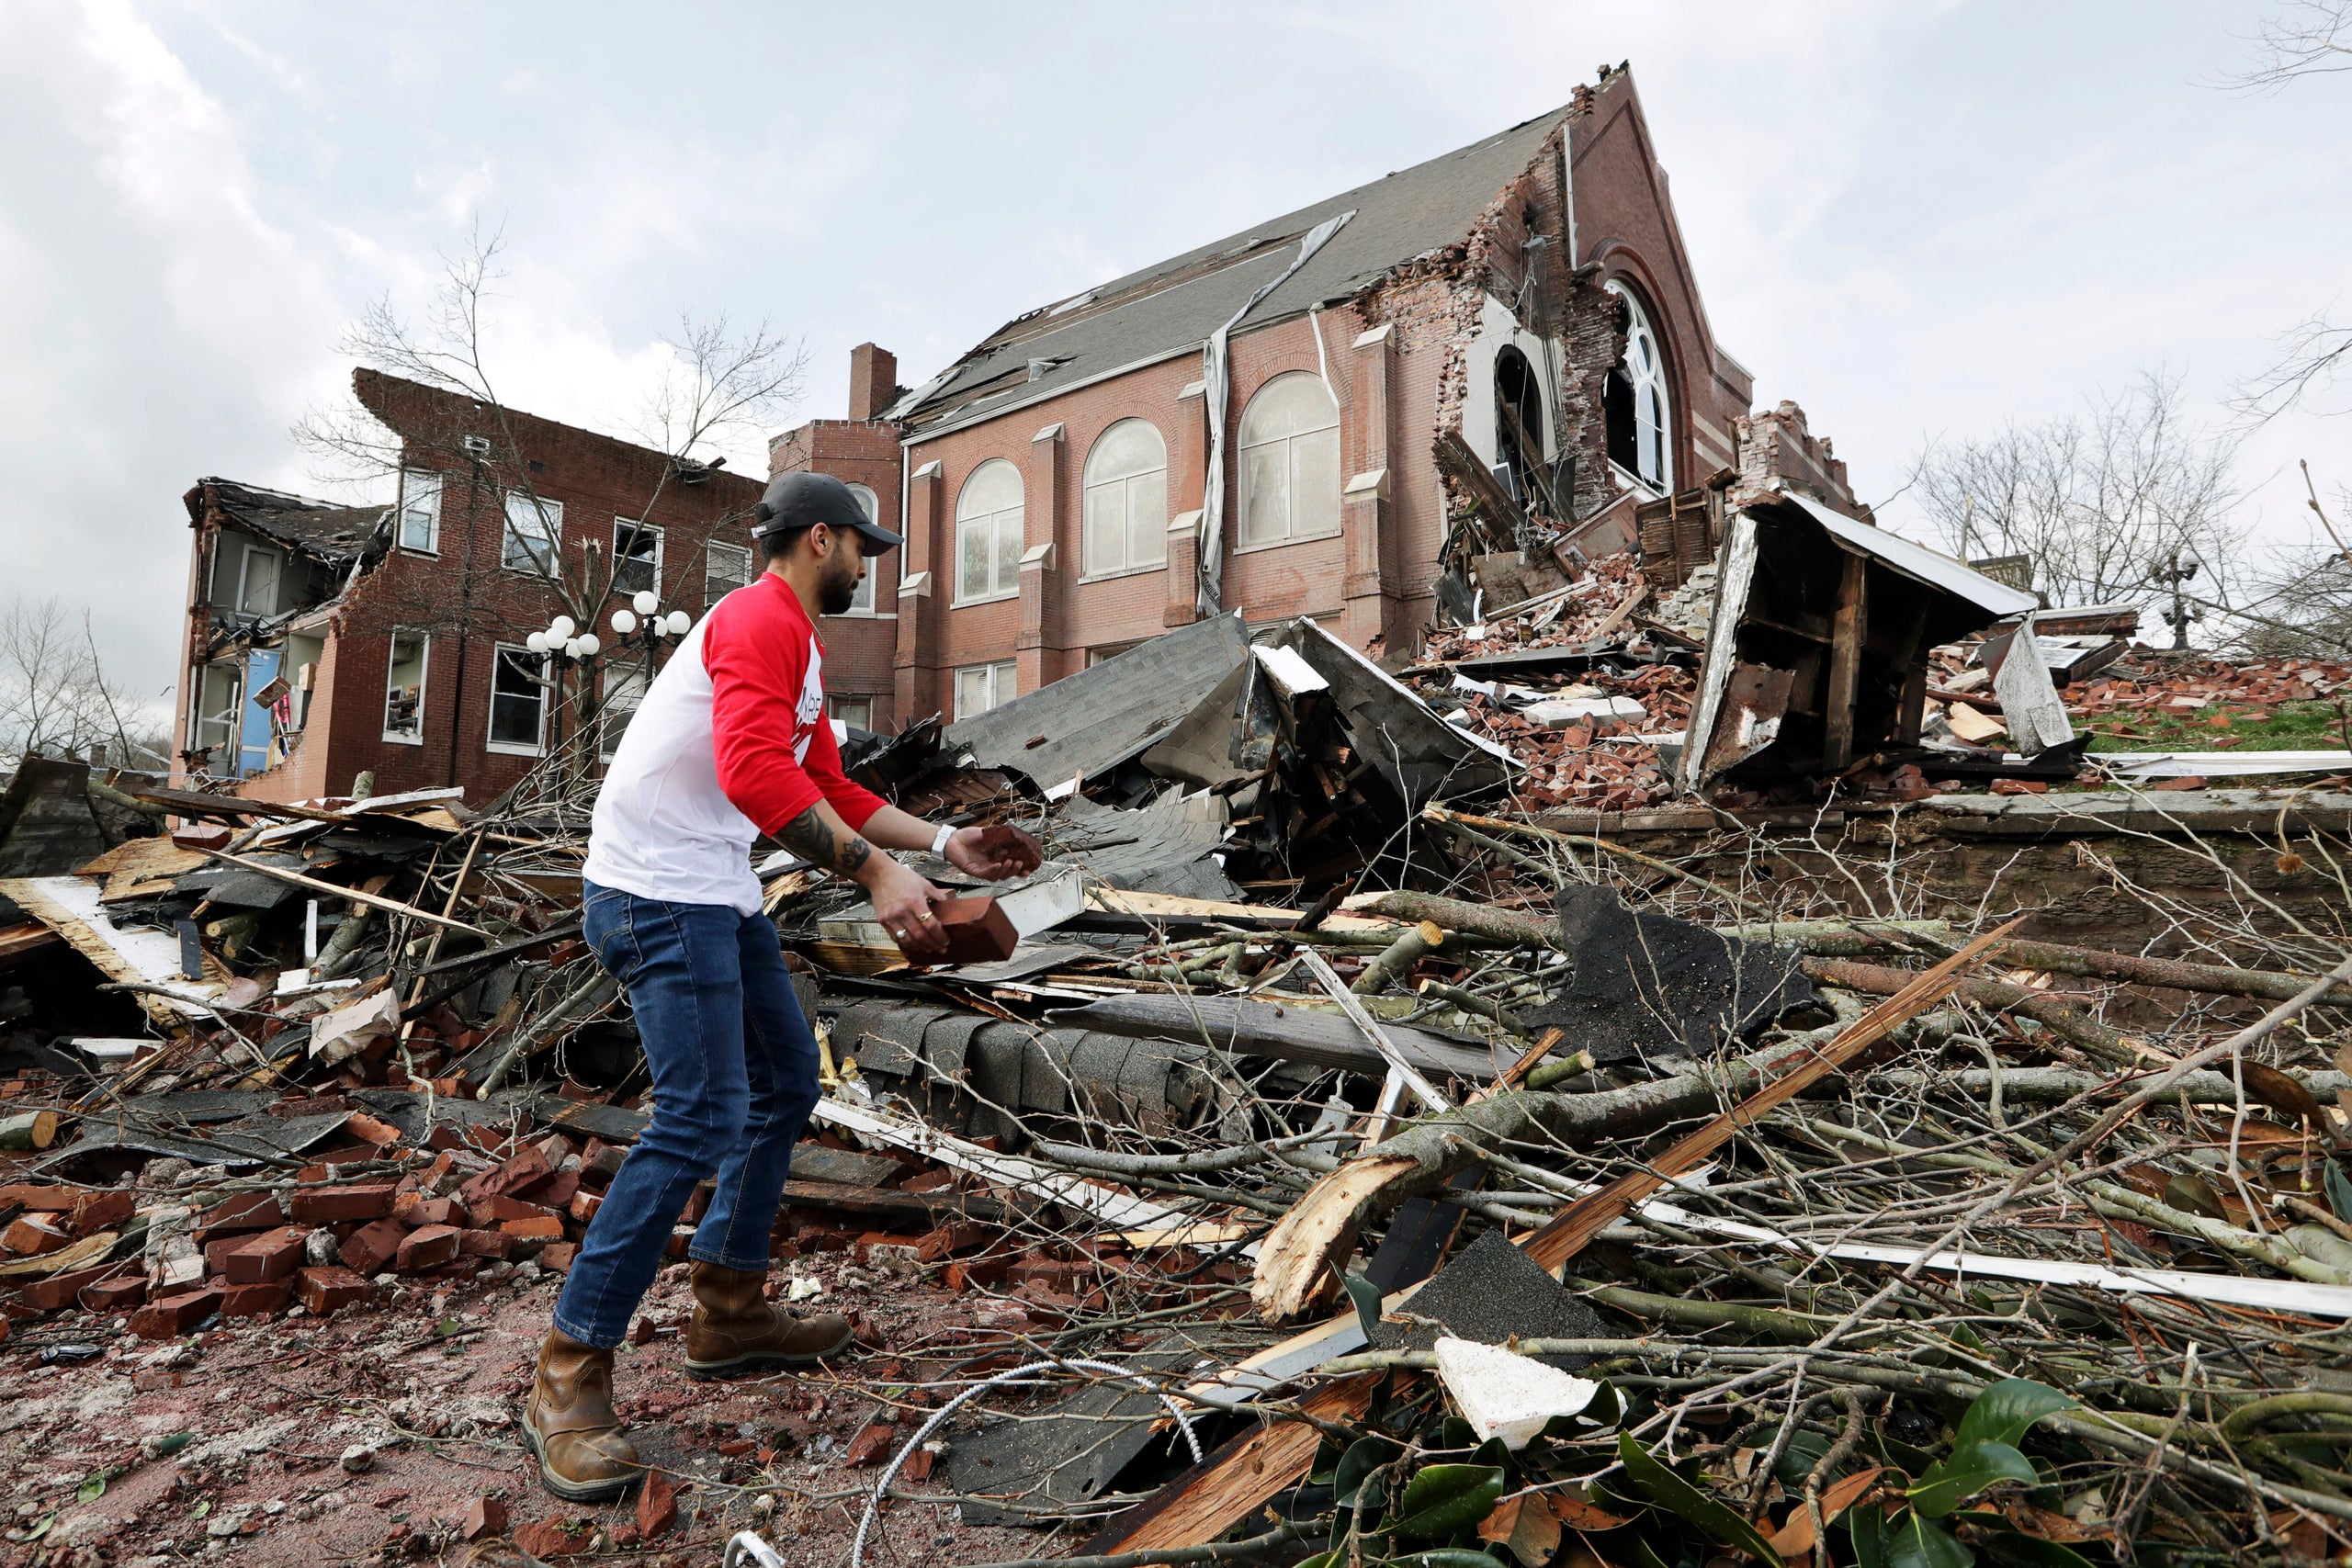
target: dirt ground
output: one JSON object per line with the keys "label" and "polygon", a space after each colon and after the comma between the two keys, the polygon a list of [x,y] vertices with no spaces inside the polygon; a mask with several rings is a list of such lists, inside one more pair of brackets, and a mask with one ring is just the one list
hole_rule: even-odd
{"label": "dirt ground", "polygon": [[[679,1487],[677,1520],[641,1541],[636,1496],[599,1509],[562,1503],[542,1491],[515,1422],[560,1280],[526,1264],[458,1283],[401,1282],[374,1309],[227,1322],[191,1339],[153,1344],[85,1311],[21,1325],[0,1349],[0,1490],[7,1498],[4,1568],[156,1568],[190,1560],[266,1568],[318,1568],[330,1563],[458,1562],[469,1553],[469,1519],[486,1498],[504,1505],[509,1534],[537,1550],[696,1568],[718,1563],[729,1534],[754,1528],[791,1563],[843,1564],[866,1490],[886,1462],[944,1395],[913,1386],[972,1358],[974,1300],[857,1267],[837,1253],[782,1267],[825,1286],[811,1306],[849,1312],[860,1329],[857,1355],[811,1373],[729,1383],[696,1382],[677,1370],[691,1302],[682,1264],[664,1269],[616,1365],[616,1394],[641,1455]],[[1054,1548],[1039,1533],[962,1526],[953,1506],[892,1502],[865,1556],[869,1564],[969,1563],[1030,1557]],[[100,1357],[75,1364],[40,1364],[43,1348],[100,1346]]]}

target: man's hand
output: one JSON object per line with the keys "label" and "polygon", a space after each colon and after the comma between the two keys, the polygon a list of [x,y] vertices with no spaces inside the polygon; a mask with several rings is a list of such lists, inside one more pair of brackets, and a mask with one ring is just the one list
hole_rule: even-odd
{"label": "man's hand", "polygon": [[1042,863],[1042,849],[1036,840],[1023,830],[1007,824],[985,828],[967,828],[954,834],[944,849],[944,858],[969,874],[993,881],[1034,873]]}
{"label": "man's hand", "polygon": [[948,937],[931,908],[951,896],[888,855],[876,855],[868,863],[869,874],[865,880],[878,919],[909,959],[921,962],[944,955]]}

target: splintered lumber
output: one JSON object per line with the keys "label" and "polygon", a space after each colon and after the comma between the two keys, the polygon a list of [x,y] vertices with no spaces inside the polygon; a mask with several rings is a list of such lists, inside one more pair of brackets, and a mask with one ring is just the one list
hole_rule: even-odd
{"label": "splintered lumber", "polygon": [[8,1115],[0,1119],[0,1149],[14,1152],[36,1152],[48,1149],[54,1143],[60,1119],[57,1112],[46,1109]]}
{"label": "splintered lumber", "polygon": [[207,851],[210,857],[326,897],[356,901],[392,914],[400,914],[487,942],[488,934],[465,922],[435,915],[391,898],[316,878],[221,850]]}
{"label": "splintered lumber", "polygon": [[1397,1044],[1388,1037],[1382,1026],[1365,1010],[1360,999],[1352,994],[1319,953],[1310,948],[1300,950],[1300,962],[1383,1057],[1390,1067],[1427,1107],[1442,1111],[1451,1104],[1414,1066]]}

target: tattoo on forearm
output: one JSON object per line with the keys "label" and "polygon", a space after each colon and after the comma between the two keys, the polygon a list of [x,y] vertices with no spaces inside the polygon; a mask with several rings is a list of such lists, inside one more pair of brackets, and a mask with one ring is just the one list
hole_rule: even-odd
{"label": "tattoo on forearm", "polygon": [[845,842],[841,841],[821,818],[819,807],[812,806],[785,825],[776,837],[790,850],[813,864],[854,875],[869,859],[873,847],[854,832],[848,834]]}

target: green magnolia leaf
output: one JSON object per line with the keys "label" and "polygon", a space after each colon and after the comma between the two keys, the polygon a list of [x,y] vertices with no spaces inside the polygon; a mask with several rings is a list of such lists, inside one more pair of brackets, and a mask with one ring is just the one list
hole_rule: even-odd
{"label": "green magnolia leaf", "polygon": [[1409,1539],[1430,1539],[1446,1536],[1486,1517],[1504,1490],[1503,1471],[1496,1466],[1463,1464],[1434,1464],[1423,1467],[1407,1484],[1396,1506],[1396,1517],[1389,1528],[1394,1534]]}
{"label": "green magnolia leaf", "polygon": [[2331,1160],[2324,1166],[2325,1190],[2330,1207],[2339,1220],[2352,1221],[2352,1179],[2347,1179],[2336,1163]]}
{"label": "green magnolia leaf", "polygon": [[1956,1455],[1979,1443],[1996,1443],[2015,1447],[2033,1424],[2052,1414],[2079,1407],[2079,1402],[2071,1396],[2031,1380],[2009,1379],[1990,1385],[1978,1395],[1962,1419],[1953,1444]]}
{"label": "green magnolia leaf", "polygon": [[1875,1504],[1850,1508],[1844,1517],[1858,1568],[1888,1568],[1889,1555],[1887,1521],[1883,1507]]}
{"label": "green magnolia leaf", "polygon": [[1990,1559],[2007,1568],[2095,1568],[2089,1561],[2062,1543],[2007,1530],[1983,1537],[1982,1543]]}
{"label": "green magnolia leaf", "polygon": [[1914,1509],[1887,1528],[1885,1568],[1973,1568],[1975,1554],[1940,1526],[1926,1519]]}
{"label": "green magnolia leaf", "polygon": [[1783,1561],[1760,1534],[1740,1516],[1704,1495],[1646,1451],[1627,1434],[1620,1432],[1619,1453],[1629,1477],[1647,1494],[1652,1503],[1694,1526],[1714,1541],[1747,1552],[1775,1568],[1784,1568]]}
{"label": "green magnolia leaf", "polygon": [[57,1516],[53,1512],[45,1516],[30,1528],[26,1538],[28,1542],[41,1540],[51,1529],[55,1523]]}
{"label": "green magnolia leaf", "polygon": [[108,1484],[105,1475],[94,1475],[81,1484],[76,1493],[77,1503],[86,1504],[96,1500],[104,1495]]}
{"label": "green magnolia leaf", "polygon": [[1418,1552],[1389,1560],[1394,1568],[1506,1568],[1506,1564],[1486,1551],[1458,1548],[1442,1548]]}
{"label": "green magnolia leaf", "polygon": [[2002,1480],[2015,1480],[2030,1485],[2039,1483],[2040,1476],[2030,1460],[2008,1443],[1987,1441],[1956,1450],[1951,1459],[1930,1469],[1906,1494],[1916,1512],[1928,1517],[1940,1517],[1952,1512],[1962,1502]]}
{"label": "green magnolia leaf", "polygon": [[1341,1553],[1336,1551],[1332,1551],[1312,1556],[1296,1564],[1295,1568],[1335,1568],[1341,1559]]}
{"label": "green magnolia leaf", "polygon": [[1368,1340],[1374,1337],[1380,1318],[1383,1294],[1379,1287],[1362,1275],[1347,1274],[1342,1279],[1343,1287],[1356,1311],[1361,1327]]}
{"label": "green magnolia leaf", "polygon": [[1342,1507],[1359,1506],[1359,1493],[1365,1479],[1383,1465],[1394,1460],[1403,1451],[1401,1446],[1390,1439],[1374,1436],[1359,1439],[1349,1447],[1341,1456],[1335,1469],[1333,1481],[1336,1505]]}

